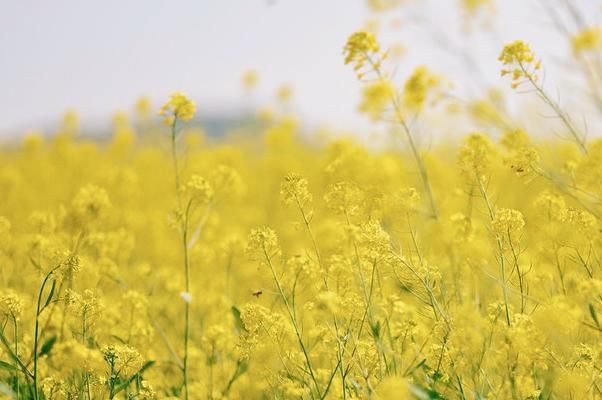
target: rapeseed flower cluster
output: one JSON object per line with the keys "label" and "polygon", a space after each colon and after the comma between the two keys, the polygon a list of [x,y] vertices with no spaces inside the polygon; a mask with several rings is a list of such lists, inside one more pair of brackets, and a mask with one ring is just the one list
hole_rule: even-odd
{"label": "rapeseed flower cluster", "polygon": [[[186,384],[189,399],[220,398],[398,398],[458,397],[471,392],[477,398],[597,398],[598,372],[602,281],[600,277],[600,188],[594,171],[602,170],[595,140],[588,155],[558,151],[554,160],[544,148],[567,145],[530,139],[524,131],[514,129],[496,140],[484,132],[470,134],[459,148],[433,148],[429,168],[433,192],[437,194],[438,219],[433,219],[420,177],[413,172],[413,159],[389,152],[371,151],[349,139],[336,139],[319,149],[296,139],[295,125],[276,120],[263,133],[270,136],[277,128],[290,139],[281,143],[261,142],[263,155],[246,150],[246,144],[216,143],[177,149],[187,153],[188,164],[178,169],[183,184],[175,191],[171,152],[143,144],[152,132],[136,131],[138,145],[116,152],[114,145],[61,136],[40,140],[36,147],[1,153],[0,174],[3,194],[1,236],[2,288],[0,292],[2,384],[21,398],[86,398],[184,398]],[[68,176],[75,168],[79,174],[50,187],[45,184],[49,175]],[[184,306],[189,308],[188,352],[184,342]],[[196,134],[185,127],[177,133],[183,138]]]}
{"label": "rapeseed flower cluster", "polygon": [[501,71],[502,76],[507,75],[511,75],[512,85],[512,89],[517,88],[526,81],[536,81],[538,78],[537,71],[541,69],[541,61],[536,60],[536,57],[529,45],[519,39],[506,45],[503,49],[498,59],[502,63],[504,67]]}
{"label": "rapeseed flower cluster", "polygon": [[165,124],[170,125],[177,119],[184,121],[188,121],[193,118],[196,112],[196,104],[188,98],[184,93],[178,92],[174,92],[170,97],[169,101],[161,108],[160,112],[161,116],[165,117],[164,122]]}

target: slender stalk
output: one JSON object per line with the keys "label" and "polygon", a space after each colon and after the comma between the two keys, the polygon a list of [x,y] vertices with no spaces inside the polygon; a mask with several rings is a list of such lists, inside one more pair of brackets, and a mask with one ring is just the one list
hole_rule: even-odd
{"label": "slender stalk", "polygon": [[590,193],[583,189],[576,186],[576,185],[565,182],[561,179],[550,172],[539,168],[536,171],[540,176],[547,180],[552,184],[560,191],[577,202],[587,211],[600,219],[601,217],[599,213],[591,204],[598,203],[602,203],[594,194]]}
{"label": "slender stalk", "polygon": [[401,113],[397,100],[394,103],[397,117],[402,127],[409,144],[421,177],[425,191],[426,191],[430,206],[433,218],[438,219],[438,211],[428,173],[426,167],[414,141],[410,130]]}
{"label": "slender stalk", "polygon": [[56,267],[47,273],[43,281],[39,291],[38,296],[36,310],[35,326],[34,341],[33,358],[34,364],[33,368],[34,400],[38,400],[39,393],[38,392],[38,351],[40,334],[39,329],[39,318],[42,310],[42,296],[46,285],[48,281],[53,274],[59,267]]}
{"label": "slender stalk", "polygon": [[115,379],[113,377],[115,374],[114,367],[114,363],[113,359],[110,363],[111,371],[110,370],[109,389],[109,399],[113,399],[115,395],[114,394]]}
{"label": "slender stalk", "polygon": [[243,364],[242,360],[237,360],[237,362],[236,367],[234,372],[230,378],[225,388],[222,393],[222,397],[226,397],[231,389],[236,380],[242,375],[241,368]]}
{"label": "slender stalk", "polygon": [[[184,391],[184,399],[188,400],[189,396],[188,383],[188,355],[190,332],[190,302],[185,299],[185,316],[184,339],[184,356],[182,362],[183,381]],[[190,294],[190,278],[189,263],[188,240],[188,219],[191,206],[191,202],[189,202],[183,215],[182,230],[182,241],[184,261],[185,289],[185,293]],[[178,163],[176,139],[177,131],[177,123],[178,119],[176,114],[171,125],[171,150],[175,181],[176,196],[179,210],[177,212],[181,212],[181,200],[179,192],[180,184],[180,176]]]}
{"label": "slender stalk", "polygon": [[179,196],[180,180],[178,163],[177,152],[176,139],[177,129],[176,131],[177,123],[177,117],[175,117],[171,125],[171,141],[172,159],[175,176],[175,188],[177,197],[179,202]]}
{"label": "slender stalk", "polygon": [[[505,258],[503,252],[503,245],[501,240],[498,236],[496,240],[498,248],[499,254],[500,271],[501,275],[503,296],[505,308],[505,313],[507,325],[511,327],[511,322],[509,308],[508,292],[507,290],[506,281]],[[495,217],[495,213],[491,204],[489,198],[480,178],[476,176],[479,185],[479,189],[487,207],[489,215],[491,221],[493,221]]]}
{"label": "slender stalk", "polygon": [[593,62],[584,56],[578,56],[578,61],[581,61],[580,65],[584,71],[590,87],[591,91],[591,96],[595,104],[599,111],[602,111],[602,95],[599,89],[601,85],[601,80],[598,72],[600,68],[599,62]]}
{"label": "slender stalk", "polygon": [[90,381],[90,375],[87,371],[86,373],[85,371],[86,392],[87,391],[88,400],[91,400],[92,398],[91,394]]}
{"label": "slender stalk", "polygon": [[15,361],[26,376],[33,379],[33,373],[29,370],[25,364],[14,352],[10,344],[4,335],[3,329],[0,329],[0,341],[3,345],[7,351],[11,359]]}
{"label": "slender stalk", "polygon": [[[406,262],[401,256],[399,259],[419,280],[425,289],[429,297],[429,301],[434,314],[435,320],[439,320],[439,315],[445,322],[449,329],[451,329],[449,315],[445,312],[435,296],[432,285],[427,278],[421,276],[411,263]],[[424,267],[424,259],[420,250],[416,236],[416,234],[412,226],[411,221],[408,214],[408,226],[413,246],[422,266]]]}
{"label": "slender stalk", "polygon": [[[346,387],[346,377],[344,365],[344,356],[345,350],[344,346],[341,346],[341,339],[338,321],[336,315],[333,314],[333,321],[335,329],[335,333],[337,338],[337,355],[338,361],[337,365],[341,375],[341,381],[344,400],[347,398]],[[315,252],[318,264],[322,270],[323,268],[322,259],[316,239],[311,227],[310,218],[308,218],[303,206],[297,196],[295,194],[295,202],[300,212]],[[325,288],[328,292],[329,288],[328,281],[324,276],[323,280]],[[330,385],[328,386],[322,396],[326,396]]]}
{"label": "slender stalk", "polygon": [[526,309],[526,304],[527,298],[525,277],[526,273],[521,270],[519,263],[519,255],[516,250],[512,241],[511,235],[508,229],[507,235],[508,241],[511,251],[513,258],[514,268],[516,269],[519,283],[520,294],[521,298],[521,313],[524,313]]}
{"label": "slender stalk", "polygon": [[[13,324],[15,353],[18,357],[18,326],[16,318],[13,314],[12,316]],[[15,360],[15,378],[16,391],[17,399],[19,398],[20,390],[19,384],[18,369],[18,362],[17,364]]]}
{"label": "slender stalk", "polygon": [[535,80],[532,75],[533,74],[528,73],[526,69],[522,63],[519,63],[519,66],[537,93],[544,101],[556,114],[561,120],[570,133],[582,153],[586,155],[588,154],[585,139],[578,131],[572,122],[570,118],[557,102],[551,99],[543,89]]}
{"label": "slender stalk", "polygon": [[[372,327],[374,324],[374,317],[372,311],[372,297],[373,293],[378,260],[374,259],[371,260],[372,266],[371,272],[370,287],[368,291],[366,279],[363,274],[360,256],[357,244],[355,240],[351,237],[351,243],[353,247],[355,258],[355,262],[362,292],[365,304],[359,326],[357,330],[357,335],[354,336],[355,344],[349,357],[351,361],[356,354],[358,347],[358,343],[361,338],[366,319]],[[382,340],[375,335],[371,335],[374,341],[376,348],[379,349],[378,354],[379,360],[382,358],[386,368],[388,371],[388,364],[385,353],[382,349]],[[344,213],[346,224],[350,227],[352,226],[349,214],[346,209]],[[348,374],[352,366],[350,362],[343,376]],[[358,362],[360,369],[364,369],[360,358],[358,356]],[[368,381],[366,382],[371,392],[372,389]]]}
{"label": "slender stalk", "polygon": [[431,287],[427,281],[423,278],[413,266],[409,263],[399,254],[397,252],[391,251],[391,254],[397,258],[402,264],[410,270],[410,271],[422,285],[427,293],[429,297],[428,303],[418,295],[416,293],[412,292],[419,300],[424,302],[431,306],[434,316],[435,320],[438,321],[440,316],[450,329],[450,317],[446,314],[436,298]]}
{"label": "slender stalk", "polygon": [[275,269],[266,248],[264,246],[263,251],[264,255],[271,272],[279,293],[282,299],[292,324],[299,344],[305,359],[305,360],[309,373],[318,395],[320,398],[320,390],[309,356],[307,349],[302,339],[301,335],[294,313],[286,296],[282,288],[280,281],[277,276]]}
{"label": "slender stalk", "polygon": [[[358,340],[360,339],[366,317],[368,317],[369,322],[372,323],[373,320],[371,310],[371,297],[369,297],[366,287],[366,281],[364,277],[361,265],[361,261],[357,244],[353,238],[351,240],[354,250],[355,260],[362,291],[366,305],[362,319],[359,327],[357,336]],[[347,212],[345,212],[345,215],[347,226],[351,227],[351,221]]]}
{"label": "slender stalk", "polygon": [[214,374],[213,370],[214,368],[215,348],[215,344],[213,344],[212,347],[211,354],[211,358],[212,358],[209,363],[209,376],[208,391],[208,395],[210,400],[213,400],[213,386]]}
{"label": "slender stalk", "polygon": [[[432,215],[433,218],[437,220],[439,216],[438,210],[427,170],[422,157],[415,142],[410,129],[403,115],[401,106],[396,92],[391,94],[390,99],[394,109],[396,119],[401,126],[404,133],[405,137],[408,142],[422,181],[424,189],[427,194]],[[376,74],[378,79],[382,81],[386,80],[381,71],[379,65],[373,62],[370,56],[366,54],[368,62],[372,65],[373,69]]]}
{"label": "slender stalk", "polygon": [[[185,399],[188,400],[188,354],[190,330],[190,302],[185,300],[185,321],[184,344],[183,371],[184,375],[185,395]],[[185,289],[186,293],[190,294],[190,272],[189,263],[188,240],[188,215],[190,207],[190,202],[187,208],[185,217],[183,235],[182,235],[184,255],[185,279]]]}
{"label": "slender stalk", "polygon": [[149,312],[149,318],[153,324],[155,328],[161,337],[174,360],[174,361],[180,369],[183,369],[183,362],[177,353],[174,347],[164,331],[157,321],[157,320],[152,317]]}

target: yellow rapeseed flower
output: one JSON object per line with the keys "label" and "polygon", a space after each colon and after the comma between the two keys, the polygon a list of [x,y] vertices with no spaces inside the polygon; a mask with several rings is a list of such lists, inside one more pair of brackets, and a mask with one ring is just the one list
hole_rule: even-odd
{"label": "yellow rapeseed flower", "polygon": [[501,71],[501,75],[511,75],[512,83],[512,88],[516,88],[526,80],[537,81],[537,72],[541,67],[541,62],[535,59],[535,55],[527,43],[517,40],[504,46],[498,60],[502,63],[503,67]]}
{"label": "yellow rapeseed flower", "polygon": [[422,110],[428,98],[440,84],[440,78],[428,70],[427,66],[418,66],[406,81],[404,85],[403,96],[402,95],[403,106],[408,110],[414,112],[418,112]]}
{"label": "yellow rapeseed flower", "polygon": [[351,64],[359,80],[365,75],[364,67],[368,67],[368,71],[378,70],[388,53],[381,53],[380,46],[374,34],[367,31],[358,31],[350,35],[344,47],[343,52],[345,64]]}
{"label": "yellow rapeseed flower", "polygon": [[258,73],[254,70],[248,70],[243,74],[242,79],[242,83],[245,89],[250,90],[254,89],[257,85],[259,78]]}
{"label": "yellow rapeseed flower", "polygon": [[175,92],[170,95],[168,102],[163,105],[160,111],[161,116],[165,117],[163,121],[166,125],[171,125],[175,120],[179,119],[185,121],[191,120],[194,116],[196,112],[196,106],[194,102],[187,97],[184,93],[179,92]]}
{"label": "yellow rapeseed flower", "polygon": [[572,36],[571,41],[572,47],[574,52],[578,54],[583,52],[600,50],[602,46],[602,28],[597,26],[593,27],[588,27],[583,29]]}
{"label": "yellow rapeseed flower", "polygon": [[369,83],[365,85],[362,91],[362,98],[358,108],[360,112],[368,114],[373,120],[377,120],[381,118],[386,110],[389,106],[395,94],[395,90],[391,83],[387,80],[379,80],[372,83]]}

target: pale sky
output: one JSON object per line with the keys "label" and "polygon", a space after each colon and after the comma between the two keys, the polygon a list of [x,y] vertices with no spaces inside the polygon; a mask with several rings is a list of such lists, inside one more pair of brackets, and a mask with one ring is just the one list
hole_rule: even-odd
{"label": "pale sky", "polygon": [[[149,95],[158,107],[171,91],[184,91],[196,100],[200,114],[235,109],[250,104],[251,99],[243,94],[240,78],[244,70],[253,69],[260,74],[260,85],[252,101],[259,106],[270,103],[277,86],[288,82],[294,89],[293,109],[311,124],[327,123],[331,126],[356,130],[367,129],[369,122],[356,113],[360,88],[348,66],[343,65],[341,51],[348,34],[364,26],[369,14],[364,0],[106,0],[100,1],[58,0],[46,1],[21,0],[4,2],[0,18],[0,135],[18,134],[26,130],[53,126],[66,109],[78,109],[84,124],[107,125],[113,111],[129,108],[140,95]],[[519,38],[526,40],[541,54],[556,62],[555,55],[566,51],[566,44],[548,33],[553,29],[537,0],[496,0],[498,19],[493,33],[469,39],[460,33],[461,19],[456,0],[413,0],[414,6],[392,12],[386,20],[389,25],[398,18],[405,28],[397,31],[384,29],[381,39],[386,44],[398,40],[409,49],[398,70],[401,77],[417,64],[426,64],[449,75],[463,95],[477,94],[479,90],[472,79],[478,75],[459,62],[464,51],[473,55],[483,73],[476,81],[501,85],[496,58],[503,43]],[[588,16],[600,23],[600,0],[576,0],[588,10]],[[551,66],[547,73],[558,72],[562,67]],[[457,48],[440,39],[449,39]],[[433,27],[437,27],[437,37],[433,37]]]}

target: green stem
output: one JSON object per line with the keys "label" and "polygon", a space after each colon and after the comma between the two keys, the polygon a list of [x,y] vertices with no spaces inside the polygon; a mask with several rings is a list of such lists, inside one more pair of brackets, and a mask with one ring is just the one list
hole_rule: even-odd
{"label": "green stem", "polygon": [[179,196],[180,180],[178,162],[177,153],[176,138],[177,130],[176,132],[177,117],[174,117],[171,127],[172,160],[175,176],[175,184],[176,194],[179,202]]}
{"label": "green stem", "polygon": [[[341,346],[341,339],[338,321],[336,315],[333,314],[333,321],[335,329],[335,333],[337,338],[337,352],[338,362],[337,364],[341,375],[343,395],[343,400],[346,400],[346,378],[344,364],[344,356],[345,348]],[[295,200],[305,225],[307,231],[312,243],[320,269],[323,270],[323,266],[321,256],[317,242],[312,230],[310,220],[307,216],[303,206],[297,196],[295,194]],[[329,288],[327,277],[323,278],[325,288],[328,292]],[[322,396],[326,396],[329,388],[328,386]]]}
{"label": "green stem", "polygon": [[[506,282],[505,259],[503,251],[503,244],[500,238],[496,236],[497,247],[498,245],[499,256],[500,270],[502,282],[502,287],[505,310],[506,321],[508,326],[511,326],[511,322],[509,308],[509,303]],[[477,176],[476,178],[478,182],[481,195],[482,195],[488,210],[490,221],[493,221],[495,217],[495,213],[491,204],[489,198],[480,178]]]}
{"label": "green stem", "polygon": [[49,279],[56,269],[60,267],[59,265],[47,273],[43,281],[38,294],[36,313],[35,323],[34,344],[34,349],[33,353],[34,361],[33,373],[34,393],[34,400],[38,400],[38,359],[39,333],[39,318],[41,313],[41,309],[42,297],[45,287]]}
{"label": "green stem", "polygon": [[33,373],[29,370],[25,364],[14,352],[10,344],[6,338],[2,329],[0,329],[0,340],[6,349],[11,359],[15,361],[26,376],[33,379]]}
{"label": "green stem", "polygon": [[111,400],[115,397],[114,390],[115,383],[114,374],[115,374],[114,367],[114,360],[111,360],[110,363],[111,368],[109,378],[109,399]]}
{"label": "green stem", "polygon": [[[190,330],[190,304],[188,300],[185,300],[185,317],[184,340],[184,353],[182,369],[183,373],[184,399],[188,400],[189,396],[188,383],[188,361]],[[184,257],[185,291],[187,295],[190,295],[190,272],[189,263],[188,240],[188,234],[189,214],[191,209],[192,201],[189,201],[183,216],[182,231],[182,242]],[[180,184],[180,176],[178,163],[176,139],[177,131],[177,115],[175,115],[171,127],[172,158],[174,171],[176,195],[179,211],[181,211],[181,200],[179,192]]]}
{"label": "green stem", "polygon": [[[190,330],[190,305],[189,301],[185,301],[185,321],[184,344],[183,368],[185,392],[185,399],[187,400],[189,395],[188,390],[188,354]],[[188,240],[188,215],[190,207],[190,201],[186,211],[186,212],[182,237],[183,243],[185,275],[185,290],[188,295],[190,295],[190,272],[189,263]]]}
{"label": "green stem", "polygon": [[526,309],[526,304],[527,298],[525,277],[526,273],[522,272],[519,263],[519,255],[516,250],[512,241],[511,235],[509,229],[507,233],[508,241],[512,254],[513,258],[514,268],[516,269],[519,282],[519,286],[521,298],[521,313],[524,313]]}
{"label": "green stem", "polygon": [[230,378],[225,388],[222,393],[222,397],[226,397],[231,389],[236,380],[242,375],[241,368],[243,364],[243,361],[239,360],[237,360],[237,362],[236,367],[234,372]]}
{"label": "green stem", "polygon": [[[390,97],[395,112],[395,116],[401,127],[410,146],[411,151],[416,163],[423,185],[428,197],[432,215],[433,218],[437,220],[439,216],[438,210],[427,170],[424,162],[405,119],[403,115],[400,103],[397,94],[393,93]],[[381,71],[379,66],[373,62],[370,56],[366,54],[368,61],[372,66],[379,80],[384,81],[386,80]]]}
{"label": "green stem", "polygon": [[569,117],[561,108],[558,103],[552,100],[543,89],[534,79],[531,73],[528,72],[522,63],[519,63],[519,66],[527,78],[538,94],[544,101],[556,114],[567,128],[581,151],[586,156],[588,152],[584,138],[577,130]]}
{"label": "green stem", "polygon": [[394,103],[398,120],[402,126],[406,137],[410,145],[411,150],[414,157],[428,198],[433,218],[438,219],[438,211],[432,190],[432,188],[426,167],[414,141],[408,126],[403,117],[396,100]]}
{"label": "green stem", "polygon": [[285,295],[280,282],[276,274],[271,258],[264,247],[263,249],[264,255],[271,272],[279,293],[282,299],[292,324],[299,344],[305,359],[308,370],[318,395],[320,398],[320,391],[318,383],[314,373],[307,349],[302,339],[300,331],[298,327],[297,322],[288,300]]}
{"label": "green stem", "polygon": [[[13,314],[12,316],[14,331],[14,339],[15,353],[18,357],[18,327],[16,318]],[[18,362],[17,364],[15,360],[15,380],[16,390],[17,400],[19,397],[20,389],[19,384],[19,380],[17,370],[18,372]]]}

